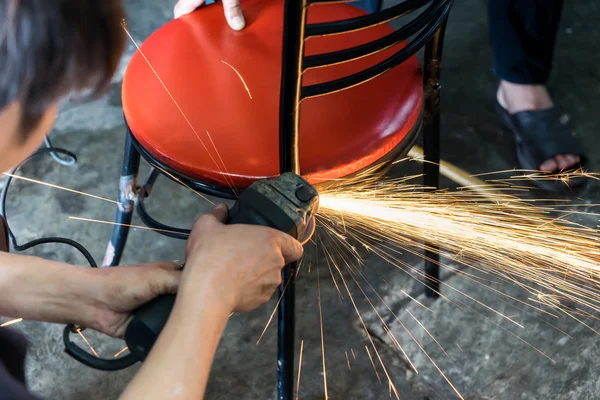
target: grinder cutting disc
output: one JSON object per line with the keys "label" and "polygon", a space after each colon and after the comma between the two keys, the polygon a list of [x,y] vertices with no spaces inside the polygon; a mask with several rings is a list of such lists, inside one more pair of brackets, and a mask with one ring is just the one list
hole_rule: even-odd
{"label": "grinder cutting disc", "polygon": [[304,233],[303,237],[298,239],[301,244],[304,245],[311,239],[316,229],[316,225],[315,218],[314,215],[309,221],[307,225],[306,230]]}

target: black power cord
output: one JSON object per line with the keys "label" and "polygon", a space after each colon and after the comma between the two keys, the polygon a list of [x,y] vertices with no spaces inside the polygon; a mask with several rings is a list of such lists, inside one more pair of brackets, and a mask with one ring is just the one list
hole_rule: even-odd
{"label": "black power cord", "polygon": [[[70,334],[80,332],[86,328],[68,324],[63,331],[63,341],[66,353],[85,365],[99,370],[112,371],[120,370],[129,367],[139,361],[132,353],[120,358],[112,359],[105,359],[97,357],[89,353],[70,340]],[[0,196],[0,214],[5,218],[7,231],[10,241],[15,251],[22,252],[34,247],[45,244],[55,243],[64,244],[73,247],[85,257],[91,268],[98,268],[97,264],[92,256],[84,246],[77,242],[71,239],[60,237],[50,237],[33,240],[21,245],[17,242],[16,238],[9,225],[6,213],[6,202],[9,188],[14,177],[7,175]],[[62,165],[68,166],[72,166],[77,163],[77,159],[76,155],[65,149],[53,147],[50,141],[46,138],[45,144],[46,148],[39,149],[29,157],[10,171],[10,175],[15,175],[22,166],[33,159],[43,155],[51,155],[53,159]]]}

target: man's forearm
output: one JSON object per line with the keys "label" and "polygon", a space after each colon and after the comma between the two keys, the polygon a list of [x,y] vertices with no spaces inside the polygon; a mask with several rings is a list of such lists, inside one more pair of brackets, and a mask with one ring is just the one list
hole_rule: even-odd
{"label": "man's forearm", "polygon": [[189,304],[181,297],[177,301],[169,320],[139,372],[123,394],[120,400],[155,399],[171,399],[175,400],[192,399],[202,399],[204,394],[212,362],[221,336],[226,326],[229,314],[218,302],[207,300],[202,304]]}
{"label": "man's forearm", "polygon": [[94,319],[93,313],[94,307],[86,302],[89,298],[84,291],[89,285],[83,284],[93,280],[91,269],[80,268],[66,264],[49,261],[34,257],[0,253],[0,315],[4,316],[59,323],[70,323],[83,324]]}

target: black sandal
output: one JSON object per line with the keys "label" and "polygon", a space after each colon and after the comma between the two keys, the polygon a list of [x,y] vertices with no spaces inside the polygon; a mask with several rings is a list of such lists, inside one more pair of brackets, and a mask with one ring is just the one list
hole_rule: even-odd
{"label": "black sandal", "polygon": [[[540,166],[543,162],[560,154],[568,154],[580,156],[580,163],[564,171],[555,170],[549,174],[579,170],[585,166],[587,159],[579,142],[574,136],[572,128],[560,121],[560,116],[555,107],[543,110],[524,111],[511,114],[496,101],[496,111],[503,123],[513,131],[517,144],[517,157],[521,167],[526,170],[539,171]],[[558,180],[533,180],[534,184],[543,190],[551,192],[564,192],[570,189],[581,186],[587,181],[584,177],[578,177],[565,182]]]}

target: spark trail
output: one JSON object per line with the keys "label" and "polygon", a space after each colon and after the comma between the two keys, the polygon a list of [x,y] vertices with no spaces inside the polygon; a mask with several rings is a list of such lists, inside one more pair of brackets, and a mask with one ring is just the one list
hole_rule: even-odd
{"label": "spark trail", "polygon": [[[553,213],[566,211],[528,202],[509,193],[496,193],[494,202],[485,201],[485,196],[468,190],[462,192],[424,191],[420,187],[408,184],[406,179],[378,181],[371,177],[363,177],[325,188],[321,192],[318,218],[340,241],[354,240],[393,262],[393,253],[405,251],[417,254],[429,246],[442,248],[445,256],[451,260],[518,285],[529,292],[535,300],[553,308],[561,309],[564,301],[574,302],[596,311],[600,311],[600,293],[598,285],[600,276],[600,231],[555,217]],[[478,283],[476,277],[465,274],[465,278]]]}

